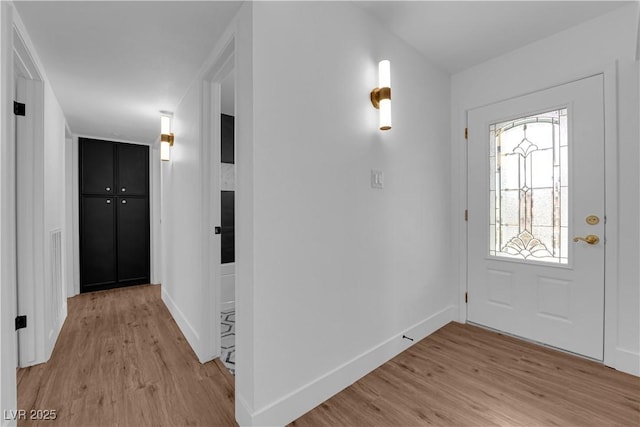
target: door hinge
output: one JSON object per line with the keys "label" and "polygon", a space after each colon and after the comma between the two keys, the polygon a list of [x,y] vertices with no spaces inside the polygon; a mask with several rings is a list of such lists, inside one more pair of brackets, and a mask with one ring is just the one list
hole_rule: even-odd
{"label": "door hinge", "polygon": [[17,316],[15,319],[15,330],[17,330],[22,329],[27,327],[27,316],[25,315],[21,315],[23,316]]}
{"label": "door hinge", "polygon": [[466,141],[468,138],[468,129],[469,128],[465,127],[464,132],[464,137]]}
{"label": "door hinge", "polygon": [[24,103],[20,103],[16,101],[14,101],[14,115],[21,116],[25,116],[26,114],[26,108]]}
{"label": "door hinge", "polygon": [[465,292],[465,303],[468,303],[468,292]]}
{"label": "door hinge", "polygon": [[219,226],[215,226],[214,229],[214,234],[218,235],[221,234],[221,227]]}
{"label": "door hinge", "polygon": [[465,221],[468,221],[468,210],[465,210],[464,217]]}

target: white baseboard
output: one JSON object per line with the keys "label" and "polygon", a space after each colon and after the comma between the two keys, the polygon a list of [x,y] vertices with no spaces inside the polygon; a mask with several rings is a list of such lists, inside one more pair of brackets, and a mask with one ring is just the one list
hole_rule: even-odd
{"label": "white baseboard", "polygon": [[242,427],[255,425],[252,422],[251,411],[249,406],[244,398],[238,394],[237,390],[236,388],[235,399],[235,412],[236,422]]}
{"label": "white baseboard", "polygon": [[48,339],[46,354],[46,358],[45,362],[48,362],[54,349],[63,327],[66,320],[67,314],[67,304],[65,300],[63,304],[60,308],[57,318],[58,322],[50,331]]}
{"label": "white baseboard", "polygon": [[199,335],[187,319],[183,313],[178,307],[168,293],[162,287],[161,292],[162,300],[165,305],[176,322],[183,335],[184,335],[187,342],[189,344],[201,363],[208,361],[209,359],[202,359],[200,352],[201,340]]}
{"label": "white baseboard", "polygon": [[[421,321],[320,377],[272,403],[251,413],[250,409],[242,397],[236,394],[236,417],[242,426],[282,426],[291,422],[347,387],[411,346],[442,327],[457,318],[457,310],[455,306],[450,306]],[[401,337],[406,334],[414,339],[413,343]]]}
{"label": "white baseboard", "polygon": [[616,361],[615,366],[611,366],[615,369],[636,376],[640,376],[640,354],[624,349],[616,348]]}

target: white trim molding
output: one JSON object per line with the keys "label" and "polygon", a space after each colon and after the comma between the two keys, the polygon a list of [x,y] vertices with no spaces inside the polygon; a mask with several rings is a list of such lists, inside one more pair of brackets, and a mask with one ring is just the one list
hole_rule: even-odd
{"label": "white trim molding", "polygon": [[198,357],[201,363],[204,363],[208,360],[202,360],[200,356],[201,337],[197,331],[187,319],[183,312],[180,310],[175,302],[162,287],[161,292],[162,300],[165,305],[185,337],[187,342]]}

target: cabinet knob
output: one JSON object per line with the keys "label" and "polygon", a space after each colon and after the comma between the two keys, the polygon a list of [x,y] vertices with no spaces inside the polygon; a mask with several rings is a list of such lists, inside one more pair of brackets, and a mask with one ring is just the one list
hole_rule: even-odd
{"label": "cabinet knob", "polygon": [[107,199],[106,202],[106,204],[111,204],[111,199]]}
{"label": "cabinet knob", "polygon": [[122,187],[121,190],[121,192],[126,192],[126,188],[124,187]]}
{"label": "cabinet knob", "polygon": [[105,187],[105,191],[111,191],[111,187]]}
{"label": "cabinet knob", "polygon": [[121,202],[122,204],[126,204],[127,202],[124,198]]}

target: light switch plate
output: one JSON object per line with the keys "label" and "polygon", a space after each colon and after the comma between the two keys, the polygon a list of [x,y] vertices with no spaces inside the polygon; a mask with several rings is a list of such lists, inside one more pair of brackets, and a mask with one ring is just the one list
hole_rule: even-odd
{"label": "light switch plate", "polygon": [[371,170],[371,187],[373,188],[380,189],[384,188],[384,175],[382,171],[375,170]]}

